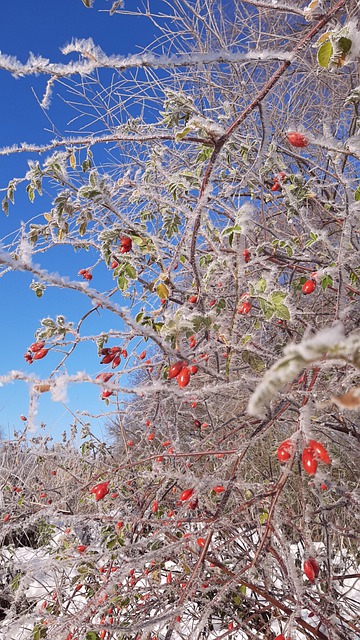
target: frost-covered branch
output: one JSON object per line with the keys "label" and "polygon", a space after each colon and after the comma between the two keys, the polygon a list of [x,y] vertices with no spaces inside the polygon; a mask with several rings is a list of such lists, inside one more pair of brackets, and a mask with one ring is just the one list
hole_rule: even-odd
{"label": "frost-covered branch", "polygon": [[174,69],[184,67],[192,67],[200,65],[225,64],[237,64],[252,61],[256,62],[263,61],[264,63],[276,60],[287,60],[291,58],[290,54],[281,50],[262,50],[245,52],[221,50],[214,52],[195,52],[178,55],[158,55],[150,53],[139,54],[126,56],[106,55],[99,46],[96,46],[91,39],[75,39],[61,50],[63,54],[80,53],[84,59],[77,62],[72,61],[66,64],[52,63],[47,59],[31,54],[27,62],[23,64],[15,57],[0,53],[0,69],[7,71],[16,77],[22,77],[41,74],[61,78],[70,77],[77,74],[82,76],[89,75],[99,68],[109,68],[122,72],[131,68]]}
{"label": "frost-covered branch", "polygon": [[345,360],[360,369],[360,334],[351,335],[345,338],[342,324],[338,323],[333,327],[320,331],[313,337],[305,339],[298,344],[289,344],[284,350],[284,357],[277,361],[264,376],[262,381],[250,398],[248,406],[248,414],[261,417],[265,415],[264,410],[270,401],[284,384],[291,382],[304,369],[325,359],[336,359]]}

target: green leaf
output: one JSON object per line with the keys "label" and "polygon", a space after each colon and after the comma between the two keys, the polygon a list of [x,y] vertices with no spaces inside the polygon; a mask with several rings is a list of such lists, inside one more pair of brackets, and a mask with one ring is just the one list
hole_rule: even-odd
{"label": "green leaf", "polygon": [[34,626],[32,633],[32,640],[41,640],[41,639],[46,637],[47,635],[47,628],[43,625],[40,623]]}
{"label": "green leaf", "polygon": [[82,222],[79,228],[79,234],[80,236],[84,236],[86,232],[87,225],[87,221],[86,220]]}
{"label": "green leaf", "polygon": [[330,41],[325,41],[320,47],[317,54],[318,61],[321,67],[326,68],[328,68],[329,63],[331,58],[333,54],[333,49],[332,45]]}
{"label": "green leaf", "polygon": [[263,298],[259,298],[259,301],[261,309],[265,316],[267,320],[271,319],[275,312],[275,307]]}
{"label": "green leaf", "polygon": [[321,286],[323,290],[326,290],[328,286],[332,286],[333,282],[333,280],[331,276],[327,274],[326,276],[322,278],[321,282]]}
{"label": "green leaf", "polygon": [[[91,8],[93,0],[82,0],[83,4],[86,8]],[[97,635],[96,637],[98,637]]]}
{"label": "green leaf", "polygon": [[358,186],[354,194],[355,201],[360,201],[360,186]]}
{"label": "green leaf", "polygon": [[269,301],[276,306],[276,305],[281,304],[286,297],[287,297],[287,293],[280,291],[274,291],[270,294],[269,299]]}
{"label": "green leaf", "polygon": [[265,364],[263,360],[257,354],[250,351],[244,350],[242,352],[242,360],[251,367],[252,370],[258,373],[260,373],[264,370],[265,366]]}
{"label": "green leaf", "polygon": [[168,297],[169,293],[168,289],[164,283],[159,283],[161,284],[158,284],[155,290],[157,294],[161,300],[169,298]]}
{"label": "green leaf", "polygon": [[344,37],[340,37],[338,41],[338,44],[341,50],[345,55],[350,52],[350,51],[352,47],[352,41],[348,38]]}
{"label": "green leaf", "polygon": [[124,274],[122,274],[118,277],[117,282],[118,288],[122,291],[126,291],[128,287],[128,280]]}
{"label": "green leaf", "polygon": [[275,316],[280,319],[285,320],[290,320],[290,313],[288,307],[287,307],[283,304],[278,304],[277,306],[276,304]]}
{"label": "green leaf", "polygon": [[35,197],[35,193],[33,188],[30,183],[28,186],[27,184],[26,190],[30,201],[33,202]]}
{"label": "green leaf", "polygon": [[264,293],[266,289],[267,283],[265,279],[266,278],[262,278],[256,283],[255,288],[255,290],[259,293]]}
{"label": "green leaf", "polygon": [[127,263],[124,268],[124,271],[127,276],[131,279],[136,279],[137,275],[136,269],[129,263]]}
{"label": "green leaf", "polygon": [[82,169],[84,173],[89,169],[90,169],[92,165],[91,160],[87,158],[87,159],[84,160],[82,164]]}
{"label": "green leaf", "polygon": [[204,146],[200,151],[196,159],[196,164],[201,163],[199,162],[204,162],[210,158],[213,152],[213,147]]}
{"label": "green leaf", "polygon": [[189,133],[191,132],[191,128],[190,127],[186,127],[181,131],[175,134],[175,141],[177,142],[181,140],[183,138]]}
{"label": "green leaf", "polygon": [[[86,640],[100,640],[99,635],[93,631],[88,631],[86,634]],[[83,1],[84,3],[84,0]]]}
{"label": "green leaf", "polygon": [[267,511],[261,511],[259,515],[260,524],[264,524],[268,520],[269,514]]}

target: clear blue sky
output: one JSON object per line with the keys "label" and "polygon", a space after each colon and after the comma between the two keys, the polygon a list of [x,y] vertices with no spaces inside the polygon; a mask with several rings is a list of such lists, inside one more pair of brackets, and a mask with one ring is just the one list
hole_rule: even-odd
{"label": "clear blue sky", "polygon": [[[66,58],[59,49],[73,38],[91,38],[107,53],[125,54],[138,52],[155,39],[155,29],[148,20],[132,16],[112,16],[98,9],[109,9],[111,2],[96,0],[92,10],[86,9],[80,0],[12,0],[1,4],[2,26],[0,52],[15,56],[22,62],[26,61],[30,52],[48,58],[54,62],[67,62]],[[50,354],[47,358],[28,367],[23,358],[26,348],[33,340],[41,318],[61,313],[76,323],[83,313],[89,309],[89,302],[71,292],[59,292],[50,288],[39,301],[29,287],[32,277],[22,273],[12,273],[0,279],[0,290],[2,310],[0,323],[1,331],[1,349],[0,376],[13,369],[24,370],[47,377],[60,354]],[[0,71],[0,82],[2,101],[0,125],[0,147],[26,141],[43,143],[54,137],[49,131],[49,122],[38,104],[33,91],[41,98],[45,83],[44,78],[14,78],[5,71]],[[0,388],[0,428],[5,438],[11,437],[13,430],[23,426],[18,416],[28,413],[28,400],[26,383],[18,382]],[[8,218],[0,213],[0,242],[7,244],[6,236],[17,228],[21,222],[46,209],[47,205],[39,197],[32,206],[25,197],[19,194]],[[38,420],[46,423],[48,432],[58,439],[61,432],[69,427],[71,416],[62,405],[50,401],[48,393],[41,396]],[[90,385],[75,385],[70,389],[68,405],[73,412],[78,408],[98,413],[104,405],[98,399],[99,393]],[[41,258],[41,266],[74,278],[82,265],[79,256],[67,255],[61,250],[51,251],[51,258]],[[24,175],[28,166],[26,154],[0,157],[0,187],[5,187],[11,177]],[[94,346],[90,352],[86,350],[74,358],[71,371],[87,370],[91,375],[100,371]],[[86,333],[116,328],[114,321],[103,312],[101,319],[94,317],[85,327]],[[63,126],[64,116],[60,101],[55,101],[49,113],[52,119]],[[126,0],[126,8],[137,6],[135,0]]]}

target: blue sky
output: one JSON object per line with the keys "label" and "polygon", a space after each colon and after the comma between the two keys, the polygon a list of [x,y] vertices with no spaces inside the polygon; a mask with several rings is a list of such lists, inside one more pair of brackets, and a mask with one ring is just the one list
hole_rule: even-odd
{"label": "blue sky", "polygon": [[[149,21],[133,16],[110,16],[98,9],[110,8],[111,2],[96,0],[92,10],[86,9],[80,0],[35,0],[28,2],[21,0],[12,0],[3,4],[1,11],[3,24],[0,45],[1,52],[15,56],[22,62],[26,61],[30,52],[46,57],[55,62],[67,62],[59,49],[73,38],[91,38],[107,53],[129,54],[138,52],[155,39],[155,29]],[[30,343],[34,341],[34,333],[43,317],[61,314],[75,322],[90,308],[87,300],[71,292],[59,292],[51,287],[39,301],[29,289],[32,277],[22,273],[11,273],[0,279],[0,292],[2,304],[1,327],[1,353],[0,376],[13,369],[24,370],[47,377],[60,354],[50,354],[47,358],[28,367],[22,356]],[[41,99],[45,83],[44,79],[35,77],[16,79],[0,69],[0,83],[2,99],[0,126],[0,147],[25,142],[44,143],[53,137],[46,114],[40,108],[34,93]],[[0,428],[5,438],[11,437],[13,430],[23,426],[18,416],[28,413],[27,384],[18,382],[0,388]],[[8,218],[0,214],[0,242],[7,243],[6,237],[19,227],[20,222],[46,210],[47,204],[39,197],[32,206],[23,194],[19,193]],[[71,416],[64,406],[50,401],[47,393],[41,396],[38,422],[43,421],[48,432],[56,439],[71,424]],[[83,265],[79,256],[69,255],[58,249],[48,257],[41,257],[41,266],[76,279],[77,272]],[[75,385],[70,389],[68,405],[71,410],[81,409],[98,413],[104,405],[98,400],[98,392],[88,385]],[[21,177],[26,172],[28,155],[0,156],[0,188],[4,187],[13,176]],[[93,346],[90,354],[85,348],[74,360],[70,368],[72,372],[86,370],[93,375],[100,371],[95,350]],[[113,319],[103,312],[100,318],[93,315],[84,328],[86,334],[116,327]],[[66,125],[62,103],[55,99],[48,115],[62,126]],[[136,4],[132,0],[128,0],[127,9]],[[112,280],[109,274],[109,288]]]}

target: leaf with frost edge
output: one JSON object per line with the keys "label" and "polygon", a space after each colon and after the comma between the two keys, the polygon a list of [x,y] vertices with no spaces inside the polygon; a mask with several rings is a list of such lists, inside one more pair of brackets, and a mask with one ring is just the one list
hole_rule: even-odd
{"label": "leaf with frost edge", "polygon": [[298,344],[290,344],[284,350],[284,357],[277,361],[264,376],[262,381],[251,395],[248,405],[247,411],[251,416],[264,417],[266,407],[275,394],[284,384],[293,380],[303,369],[325,357],[345,359],[360,369],[360,334],[351,335],[344,339],[344,329],[342,323],[338,323],[332,327],[324,329],[311,338],[304,340]]}

